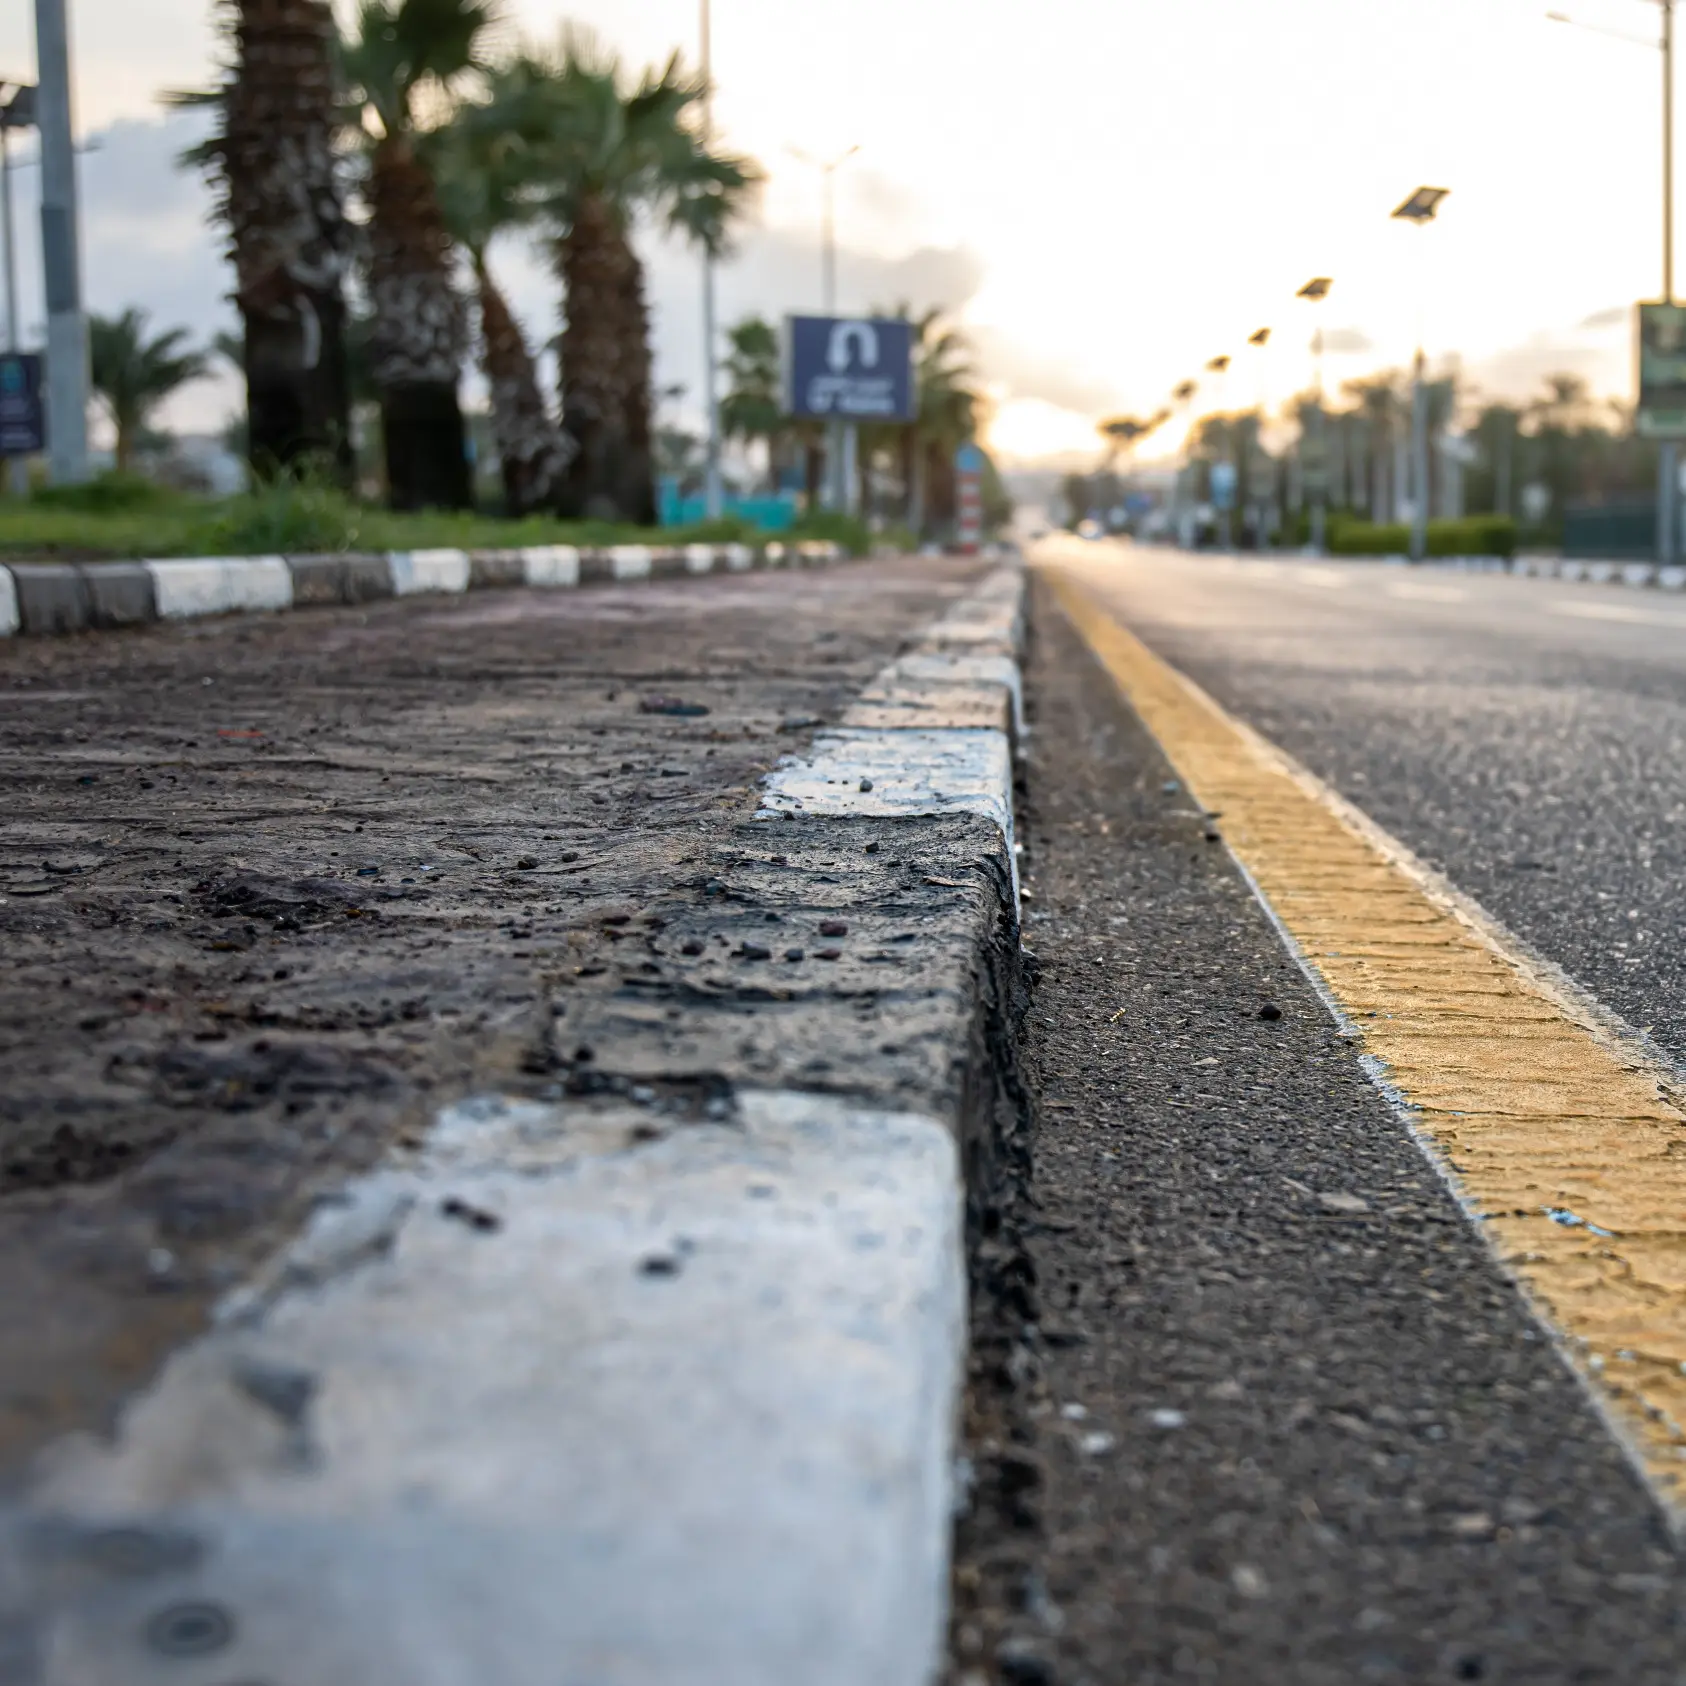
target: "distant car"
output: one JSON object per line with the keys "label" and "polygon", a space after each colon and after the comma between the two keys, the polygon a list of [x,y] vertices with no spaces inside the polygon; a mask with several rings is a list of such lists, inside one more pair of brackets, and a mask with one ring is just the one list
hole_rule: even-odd
{"label": "distant car", "polygon": [[1076,531],[1078,536],[1087,540],[1097,540],[1105,536],[1105,529],[1099,521],[1093,518],[1086,518],[1078,524]]}

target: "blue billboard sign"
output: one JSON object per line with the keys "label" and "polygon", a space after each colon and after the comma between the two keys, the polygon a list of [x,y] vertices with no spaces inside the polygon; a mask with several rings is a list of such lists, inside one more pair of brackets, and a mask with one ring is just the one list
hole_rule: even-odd
{"label": "blue billboard sign", "polygon": [[912,325],[904,320],[792,316],[786,319],[784,372],[786,410],[791,416],[861,422],[909,422],[916,418]]}
{"label": "blue billboard sign", "polygon": [[3,353],[0,357],[0,458],[34,455],[46,449],[46,428],[42,389],[42,358],[37,354]]}

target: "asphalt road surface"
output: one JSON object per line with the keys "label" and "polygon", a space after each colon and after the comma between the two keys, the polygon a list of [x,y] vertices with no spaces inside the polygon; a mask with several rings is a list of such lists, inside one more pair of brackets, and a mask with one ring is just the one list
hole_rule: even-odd
{"label": "asphalt road surface", "polygon": [[1362,563],[1239,560],[1119,546],[1107,593],[1133,631],[1236,714],[1307,765],[1623,1018],[1649,1033],[1674,1061],[1686,1060],[1686,950],[1680,942],[1682,866],[1686,866],[1686,603],[1668,593]]}
{"label": "asphalt road surface", "polygon": [[[978,1499],[960,1531],[954,1647],[958,1686],[1346,1685],[1351,1682],[1677,1683],[1686,1678],[1685,1578],[1663,1511],[1306,979],[1163,753],[1045,584],[1038,586],[1026,682],[1033,737],[1022,820],[1027,941],[1039,959],[1025,1052],[1040,1111],[1033,1173],[1017,1233],[1035,1304],[979,1342],[970,1420]],[[1678,733],[1686,612],[1665,597],[1361,565],[1261,564],[1091,546],[1080,570],[1112,615],[1415,848],[1585,984],[1678,1050],[1670,905],[1681,775],[1669,762]]]}

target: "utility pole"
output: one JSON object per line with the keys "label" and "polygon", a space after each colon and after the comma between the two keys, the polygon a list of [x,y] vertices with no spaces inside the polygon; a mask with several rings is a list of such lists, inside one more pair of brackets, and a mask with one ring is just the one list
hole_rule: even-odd
{"label": "utility pole", "polygon": [[87,328],[82,303],[67,0],[35,0],[38,72],[37,123],[41,152],[41,226],[47,318],[47,392],[51,479],[58,484],[81,483],[89,478],[86,413],[89,389]]}
{"label": "utility pole", "polygon": [[[713,521],[723,514],[721,418],[717,383],[715,261],[713,250],[705,243],[703,257],[704,394],[707,424],[704,506],[705,519]],[[704,83],[704,138],[713,141],[713,98],[710,0],[700,0],[701,64]]]}
{"label": "utility pole", "polygon": [[[1663,69],[1663,302],[1673,304],[1674,300],[1674,0],[1661,0],[1662,20],[1661,48]],[[1659,453],[1657,557],[1661,566],[1672,566],[1678,552],[1677,534],[1679,502],[1679,448],[1675,439],[1662,440]]]}

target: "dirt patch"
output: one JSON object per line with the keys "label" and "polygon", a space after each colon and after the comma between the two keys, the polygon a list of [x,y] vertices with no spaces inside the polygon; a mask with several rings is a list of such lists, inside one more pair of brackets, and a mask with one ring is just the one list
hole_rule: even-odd
{"label": "dirt patch", "polygon": [[[643,950],[677,906],[701,895],[761,773],[843,709],[880,667],[976,575],[978,563],[924,561],[567,594],[501,593],[454,603],[411,601],[0,647],[0,795],[8,817],[0,857],[0,1276],[15,1288],[0,1307],[0,1455],[15,1456],[62,1428],[98,1418],[317,1195],[455,1094],[562,1080],[579,1045],[559,1049],[555,1001],[661,964]],[[651,711],[649,698],[679,700],[682,712]]]}

